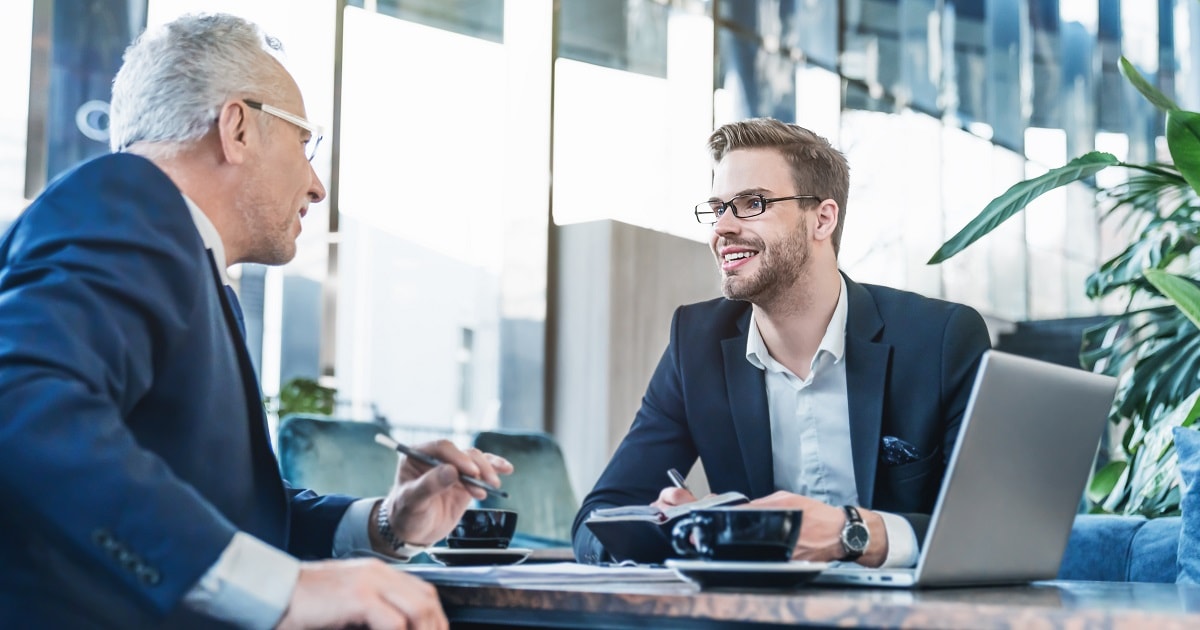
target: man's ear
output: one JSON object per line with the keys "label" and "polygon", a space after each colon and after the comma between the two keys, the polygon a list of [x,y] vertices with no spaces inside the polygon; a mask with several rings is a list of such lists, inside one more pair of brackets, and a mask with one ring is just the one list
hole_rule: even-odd
{"label": "man's ear", "polygon": [[249,113],[249,107],[240,101],[230,100],[223,105],[218,116],[218,134],[224,159],[231,164],[241,164],[246,161],[251,144],[259,140],[258,129],[251,124]]}
{"label": "man's ear", "polygon": [[831,238],[838,224],[839,216],[839,208],[837,202],[831,199],[824,199],[816,211],[816,222],[814,228],[814,238],[819,240]]}

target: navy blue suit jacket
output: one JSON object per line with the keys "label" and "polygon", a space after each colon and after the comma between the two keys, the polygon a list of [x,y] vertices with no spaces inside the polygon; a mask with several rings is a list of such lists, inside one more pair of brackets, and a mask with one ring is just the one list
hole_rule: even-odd
{"label": "navy blue suit jacket", "polygon": [[352,499],[286,488],[269,441],[258,384],[231,306],[179,190],[160,169],[141,157],[119,153],[85,163],[51,185],[15,222],[0,243],[0,505],[0,627],[139,627],[160,622],[215,561],[239,529],[300,557],[329,557],[336,526]]}
{"label": "navy blue suit jacket", "polygon": [[[923,536],[966,405],[980,358],[991,344],[981,315],[968,307],[886,287],[856,284],[847,277],[846,373],[851,447],[858,498],[861,506],[901,514],[910,520],[920,540]],[[669,344],[654,374],[630,430],[590,494],[585,499],[572,527],[575,555],[582,562],[606,561],[607,553],[582,522],[596,508],[652,503],[666,484],[669,467],[687,472],[700,457],[713,492],[738,491],[753,499],[775,492],[770,424],[764,373],[745,360],[751,305],[747,302],[718,299],[678,308],[671,324]],[[880,462],[881,439],[893,435],[918,448],[919,460],[890,467]]]}

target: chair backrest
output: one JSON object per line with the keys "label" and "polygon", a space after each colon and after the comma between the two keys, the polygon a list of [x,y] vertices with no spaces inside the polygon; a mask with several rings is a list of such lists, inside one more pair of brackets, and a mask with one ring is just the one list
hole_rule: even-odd
{"label": "chair backrest", "polygon": [[483,451],[499,455],[509,460],[515,468],[513,475],[503,478],[503,488],[510,494],[508,499],[491,496],[480,502],[481,506],[512,509],[518,512],[517,534],[514,544],[524,535],[526,540],[536,540],[544,546],[569,545],[571,526],[579,506],[571,486],[562,452],[555,440],[548,433],[498,430],[480,432],[475,435],[473,445]]}
{"label": "chair backrest", "polygon": [[385,495],[393,483],[397,464],[397,454],[374,442],[374,435],[386,431],[376,423],[345,420],[302,414],[291,414],[281,420],[278,435],[278,451],[282,476],[295,487],[307,488],[322,494],[338,493],[364,497]]}

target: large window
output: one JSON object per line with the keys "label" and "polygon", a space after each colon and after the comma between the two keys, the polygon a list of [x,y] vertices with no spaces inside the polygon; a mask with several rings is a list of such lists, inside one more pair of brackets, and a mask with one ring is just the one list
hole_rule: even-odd
{"label": "large window", "polygon": [[28,123],[28,100],[30,81],[30,65],[33,5],[33,0],[11,0],[0,4],[0,24],[8,25],[4,28],[5,37],[0,38],[0,55],[5,61],[0,67],[0,84],[6,87],[6,97],[0,100],[0,229],[7,225],[26,205],[25,184],[26,142]]}
{"label": "large window", "polygon": [[350,7],[345,11],[340,148],[341,152],[337,268],[336,382],[352,416],[381,413],[396,425],[436,426],[461,433],[498,426],[540,428],[542,423],[548,181],[550,11],[546,2],[505,2],[505,24],[521,30],[522,37],[482,38]]}
{"label": "large window", "polygon": [[[558,225],[608,219],[700,240],[708,233],[695,221],[690,208],[708,195],[710,165],[703,145],[712,128],[712,23],[710,17],[693,9],[667,7],[656,3],[630,0],[602,3],[613,10],[603,18],[614,24],[608,29],[629,34],[608,56],[589,52],[579,43],[560,42],[560,55],[555,61],[553,219]],[[563,2],[564,29],[597,9],[589,0]]]}
{"label": "large window", "polygon": [[[321,379],[338,390],[338,415],[359,418],[385,416],[395,425],[423,425],[459,435],[496,426],[543,428],[548,392],[547,297],[554,298],[552,237],[565,225],[609,219],[702,242],[709,233],[688,210],[709,194],[711,170],[703,143],[715,125],[752,116],[772,116],[804,125],[828,138],[850,157],[852,182],[841,265],[856,278],[963,301],[1003,321],[1091,314],[1104,308],[1083,296],[1083,278],[1123,242],[1118,229],[1098,223],[1091,189],[1079,186],[1049,194],[1023,215],[945,265],[924,264],[936,247],[1008,186],[1095,147],[1135,162],[1152,159],[1161,144],[1162,118],[1117,73],[1121,54],[1188,108],[1200,103],[1200,52],[1194,44],[1200,16],[1193,0],[334,0],[148,0],[142,17],[134,0],[125,21],[160,24],[186,11],[231,11],[258,22],[285,43],[284,61],[302,88],[310,118],[332,129],[331,139],[314,162],[332,194],[307,215],[296,261],[280,268],[252,267],[236,270],[252,352],[268,397],[292,377]],[[30,35],[36,7],[52,12],[49,0],[0,2],[0,18],[8,27],[0,76],[10,95],[0,106],[0,226],[13,219],[27,202],[26,176],[41,158],[26,149],[30,121],[29,92],[48,89],[29,69],[42,44]],[[128,44],[111,34],[107,51]]]}

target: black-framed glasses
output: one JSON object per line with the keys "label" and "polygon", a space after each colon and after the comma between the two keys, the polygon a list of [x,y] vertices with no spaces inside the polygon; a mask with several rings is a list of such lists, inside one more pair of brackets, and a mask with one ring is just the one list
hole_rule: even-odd
{"label": "black-framed glasses", "polygon": [[242,100],[248,106],[286,121],[310,133],[310,137],[305,142],[305,154],[310,163],[315,156],[320,143],[323,138],[323,131],[322,127],[305,119],[273,106],[249,99]]}
{"label": "black-framed glasses", "polygon": [[804,199],[821,200],[822,197],[810,195],[800,195],[772,198],[767,198],[761,194],[754,193],[738,195],[727,201],[713,199],[696,205],[694,211],[698,223],[711,225],[716,223],[727,210],[732,210],[735,217],[743,219],[761,214],[765,211],[768,204],[781,201]]}

